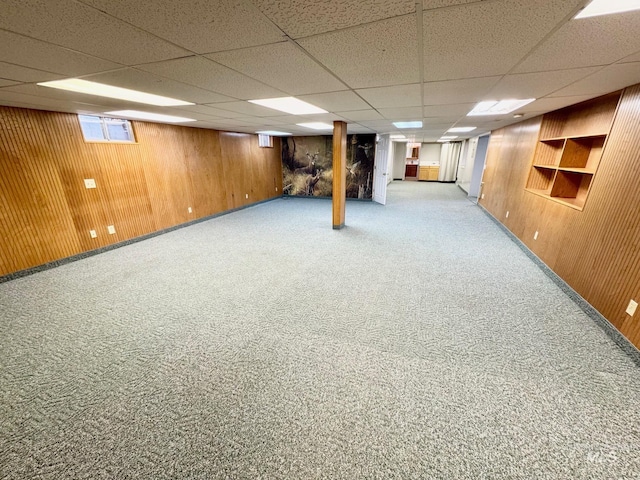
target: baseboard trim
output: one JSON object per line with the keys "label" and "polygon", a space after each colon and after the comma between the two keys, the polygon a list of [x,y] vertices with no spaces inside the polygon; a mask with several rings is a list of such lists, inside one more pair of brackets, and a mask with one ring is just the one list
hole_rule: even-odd
{"label": "baseboard trim", "polygon": [[534,253],[514,234],[503,224],[481,205],[477,204],[480,209],[529,257],[575,304],[597,324],[622,351],[629,356],[636,365],[640,368],[640,350],[632,343],[610,322],[594,307],[577,292],[547,265]]}
{"label": "baseboard trim", "polygon": [[214,214],[209,216],[200,218],[184,223],[153,232],[92,250],[84,252],[40,265],[26,269],[0,276],[0,283],[3,283],[57,267],[112,250],[136,243],[186,227],[200,223],[238,211],[282,198],[278,196]]}

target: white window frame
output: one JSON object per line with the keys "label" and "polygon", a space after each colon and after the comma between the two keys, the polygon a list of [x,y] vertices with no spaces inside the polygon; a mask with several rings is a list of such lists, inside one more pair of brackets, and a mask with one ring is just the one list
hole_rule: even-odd
{"label": "white window frame", "polygon": [[[78,114],[78,118],[85,142],[92,142],[103,143],[107,142],[112,143],[136,143],[134,131],[131,123],[129,120],[110,117],[103,117],[95,115],[88,115]],[[92,123],[96,123],[100,125],[102,133],[102,138],[87,138],[85,130],[83,127],[83,118],[92,119]],[[126,126],[125,130],[128,134],[129,138],[128,140],[118,139],[110,139],[108,124],[121,124]]]}

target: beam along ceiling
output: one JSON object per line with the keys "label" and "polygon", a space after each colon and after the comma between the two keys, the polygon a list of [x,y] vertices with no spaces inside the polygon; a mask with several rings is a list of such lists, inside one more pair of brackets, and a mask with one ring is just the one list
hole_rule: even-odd
{"label": "beam along ceiling", "polygon": [[[319,134],[296,124],[307,122],[346,120],[352,133],[398,133],[393,121],[423,120],[423,128],[401,132],[416,141],[435,141],[451,127],[477,126],[474,132],[460,134],[460,139],[520,121],[511,115],[467,118],[466,114],[480,101],[513,98],[537,98],[517,111],[527,118],[640,82],[640,11],[572,20],[588,0],[347,0],[319,2],[315,0],[135,0],[0,0],[0,105],[91,114],[117,110],[141,110],[197,119],[188,126],[254,133],[258,130],[274,130],[302,134]],[[36,83],[72,77],[184,100],[195,105],[158,107],[42,87]],[[252,104],[246,100],[292,95],[329,111],[325,114],[294,116]]]}

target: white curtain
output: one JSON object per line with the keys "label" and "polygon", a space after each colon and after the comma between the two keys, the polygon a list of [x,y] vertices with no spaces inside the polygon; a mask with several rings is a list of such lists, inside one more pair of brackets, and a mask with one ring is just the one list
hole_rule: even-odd
{"label": "white curtain", "polygon": [[440,159],[440,164],[438,181],[443,182],[452,182],[456,180],[456,176],[458,164],[461,152],[461,142],[453,142],[451,143],[446,143],[442,144]]}

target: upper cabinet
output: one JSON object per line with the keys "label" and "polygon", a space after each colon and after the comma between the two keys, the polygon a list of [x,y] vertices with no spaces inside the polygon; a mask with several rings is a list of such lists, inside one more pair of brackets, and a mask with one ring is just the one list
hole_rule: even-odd
{"label": "upper cabinet", "polygon": [[616,92],[605,96],[547,114],[543,118],[539,137],[526,187],[527,191],[579,210],[584,208],[593,178],[596,173],[616,111],[621,92]]}

